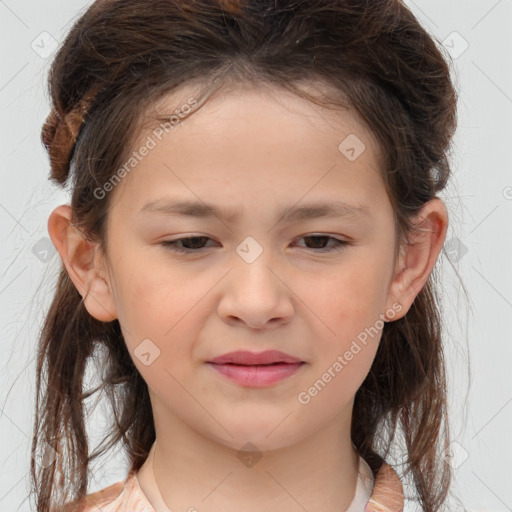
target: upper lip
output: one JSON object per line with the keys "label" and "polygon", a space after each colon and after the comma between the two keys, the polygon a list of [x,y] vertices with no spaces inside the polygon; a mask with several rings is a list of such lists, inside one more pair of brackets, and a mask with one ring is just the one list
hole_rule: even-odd
{"label": "upper lip", "polygon": [[207,362],[219,364],[225,364],[230,363],[244,365],[253,365],[279,363],[299,363],[303,361],[288,354],[275,350],[270,350],[258,353],[247,351],[236,351],[228,353],[210,360]]}

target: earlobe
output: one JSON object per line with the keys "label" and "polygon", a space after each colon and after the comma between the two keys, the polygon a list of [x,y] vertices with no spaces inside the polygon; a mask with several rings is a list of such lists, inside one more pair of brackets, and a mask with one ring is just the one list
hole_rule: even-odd
{"label": "earlobe", "polygon": [[99,320],[105,322],[115,320],[117,316],[114,299],[104,266],[104,262],[98,243],[87,239],[73,224],[72,208],[68,205],[60,205],[51,212],[48,222],[48,232],[51,239],[58,252],[70,278],[82,297],[85,306],[90,315]]}
{"label": "earlobe", "polygon": [[399,303],[402,307],[399,314],[395,316],[393,320],[403,317],[410,308],[415,298],[427,282],[442,249],[445,240],[448,224],[448,214],[444,204],[440,199],[435,198],[424,205],[414,220],[416,231],[410,235],[411,239],[409,243],[402,245],[394,277],[391,283],[388,298],[390,308],[392,303]]}

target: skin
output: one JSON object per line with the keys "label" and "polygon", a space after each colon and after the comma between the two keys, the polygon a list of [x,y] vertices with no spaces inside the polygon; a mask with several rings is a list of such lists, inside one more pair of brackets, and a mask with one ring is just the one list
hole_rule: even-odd
{"label": "skin", "polygon": [[[71,212],[69,205],[58,206],[49,217],[48,231],[90,314],[101,321],[119,320],[129,352],[150,390],[157,440],[137,479],[156,510],[249,511],[269,510],[338,512],[347,508],[354,496],[359,458],[351,443],[350,429],[354,396],[367,374],[375,357],[382,331],[368,338],[367,344],[306,404],[298,402],[298,394],[308,390],[350,347],[359,334],[383,318],[393,322],[405,314],[432,271],[446,235],[448,216],[442,200],[434,199],[423,208],[416,220],[421,229],[411,245],[402,245],[398,259],[394,260],[395,234],[393,210],[379,172],[380,153],[374,138],[354,113],[327,111],[287,92],[242,86],[217,96],[168,134],[114,190],[107,224],[108,248],[106,255],[99,244],[88,241],[70,224]],[[295,374],[265,389],[235,385],[204,362],[233,350],[263,351],[276,348],[306,362]],[[237,219],[175,217],[161,213],[138,213],[147,202],[170,196],[218,204],[241,210]],[[276,216],[281,209],[312,201],[327,202],[334,199],[367,206],[369,218],[317,218],[288,223]],[[207,236],[210,240],[195,255],[179,255],[160,243],[189,236]],[[350,134],[356,134],[367,148],[352,162],[337,147]],[[147,367],[133,352],[147,338],[160,350],[160,355]],[[264,251],[250,264],[235,249],[250,235]],[[195,92],[191,90],[168,97],[155,108],[172,111]],[[240,449],[250,441],[262,457],[250,467],[239,459]],[[322,249],[336,247],[333,241],[303,238],[313,232],[352,242],[338,251]],[[149,131],[144,131],[134,148],[147,138]],[[160,501],[155,479],[165,503]]]}

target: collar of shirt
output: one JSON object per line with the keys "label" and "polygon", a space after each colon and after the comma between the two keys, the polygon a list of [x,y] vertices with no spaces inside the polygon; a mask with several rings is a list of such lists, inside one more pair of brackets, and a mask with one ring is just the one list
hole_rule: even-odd
{"label": "collar of shirt", "polygon": [[[403,512],[404,500],[403,487],[400,479],[393,467],[384,462],[374,479],[371,469],[364,459],[360,456],[359,465],[359,473],[354,497],[346,512]],[[136,473],[130,472],[124,481],[118,482],[104,489],[88,495],[85,499],[84,506],[78,509],[78,512],[96,512],[100,510],[104,512],[156,512],[141,488],[137,479]]]}

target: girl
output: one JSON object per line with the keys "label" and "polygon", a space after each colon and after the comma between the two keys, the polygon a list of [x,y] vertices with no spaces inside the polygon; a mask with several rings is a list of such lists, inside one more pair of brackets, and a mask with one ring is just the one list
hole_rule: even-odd
{"label": "girl", "polygon": [[[77,21],[55,57],[50,74],[52,109],[41,134],[51,161],[51,180],[72,190],[71,204],[58,206],[50,215],[47,228],[64,264],[40,338],[32,472],[38,511],[252,511],[271,510],[322,512],[402,511],[406,477],[411,479],[412,499],[426,512],[439,511],[446,499],[451,477],[441,327],[434,268],[446,235],[449,214],[437,195],[446,185],[451,171],[447,155],[456,122],[456,96],[442,52],[399,0],[150,0],[97,0]],[[94,493],[87,492],[90,463],[121,441],[131,464],[126,479]],[[86,430],[89,398],[106,392],[111,408],[111,425],[98,449],[91,453]],[[100,384],[92,389],[84,375],[92,360],[101,363]]]}

